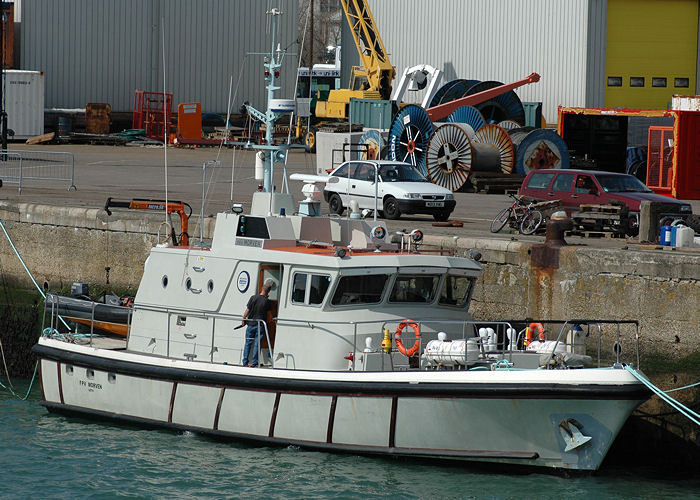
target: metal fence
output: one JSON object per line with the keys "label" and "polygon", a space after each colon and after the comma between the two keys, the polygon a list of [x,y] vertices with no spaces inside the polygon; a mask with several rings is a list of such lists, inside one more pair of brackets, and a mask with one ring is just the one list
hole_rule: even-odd
{"label": "metal fence", "polygon": [[3,183],[12,184],[17,184],[19,194],[27,181],[64,181],[69,183],[68,190],[76,190],[75,181],[75,165],[73,153],[64,152],[31,151],[13,150],[11,151],[0,151],[0,179]]}

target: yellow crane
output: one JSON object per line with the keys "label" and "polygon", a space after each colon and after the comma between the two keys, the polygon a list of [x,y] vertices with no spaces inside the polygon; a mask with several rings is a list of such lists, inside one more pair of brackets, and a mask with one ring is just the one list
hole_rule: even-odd
{"label": "yellow crane", "polygon": [[[366,0],[340,0],[357,49],[360,57],[361,66],[353,66],[350,89],[330,90],[327,101],[319,101],[316,105],[316,116],[322,118],[347,119],[349,103],[351,98],[367,99],[390,99],[392,87],[392,82],[395,76],[395,69],[390,62],[382,41],[376,28],[375,22],[368,4]],[[359,85],[360,89],[354,90]]]}

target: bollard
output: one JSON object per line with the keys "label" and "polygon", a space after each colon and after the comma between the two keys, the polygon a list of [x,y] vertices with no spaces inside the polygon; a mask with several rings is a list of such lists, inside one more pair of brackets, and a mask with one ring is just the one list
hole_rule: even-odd
{"label": "bollard", "polygon": [[553,213],[547,223],[545,237],[545,245],[550,246],[564,246],[568,243],[564,240],[565,232],[573,229],[573,222],[567,215],[565,211],[558,211]]}

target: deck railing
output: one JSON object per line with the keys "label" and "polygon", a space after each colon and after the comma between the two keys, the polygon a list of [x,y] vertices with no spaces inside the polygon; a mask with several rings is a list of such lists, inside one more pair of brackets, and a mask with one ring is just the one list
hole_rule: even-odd
{"label": "deck railing", "polygon": [[[576,319],[571,320],[483,321],[447,320],[437,318],[354,321],[314,321],[286,318],[274,318],[278,329],[294,329],[297,336],[313,330],[315,334],[327,334],[347,344],[348,370],[356,370],[361,356],[385,352],[387,368],[391,371],[415,368],[426,369],[443,369],[442,364],[425,356],[427,342],[442,337],[439,332],[446,332],[445,341],[463,341],[463,351],[452,351],[453,355],[468,359],[468,348],[476,346],[482,367],[508,368],[513,366],[514,357],[525,351],[526,325],[539,324],[543,325],[543,339],[533,338],[531,342],[540,342],[545,349],[540,352],[540,367],[547,368],[561,366],[561,344],[573,349],[567,337],[574,333],[580,337],[586,353],[598,366],[620,364],[624,353],[626,360],[639,366],[639,323],[632,320],[598,320]],[[214,354],[217,350],[217,321],[241,323],[243,315],[205,312],[199,310],[139,304],[129,309],[127,331],[131,333],[131,321],[136,311],[148,311],[164,314],[167,346],[166,356],[171,356],[171,349],[173,317],[184,316],[188,319],[201,319],[210,322],[210,330],[205,337],[212,340],[199,345],[210,349],[210,358],[196,360],[216,363]],[[404,346],[408,349],[417,341],[419,357],[397,356],[395,331],[400,324],[406,324],[402,334]],[[45,309],[51,319],[49,332],[58,332],[58,313],[61,297],[48,294]],[[269,349],[264,354],[259,341],[259,359],[268,354],[271,368],[278,368],[273,345],[267,323],[262,320],[256,320],[261,327]],[[86,343],[93,344],[95,312],[103,304],[93,301]],[[381,345],[388,330],[390,349],[387,353]],[[452,369],[468,369],[468,364],[461,362],[447,366]],[[193,360],[196,353],[184,353],[183,358]],[[413,323],[420,334],[414,336]],[[586,341],[594,340],[595,346]],[[228,363],[237,363],[230,358]]]}

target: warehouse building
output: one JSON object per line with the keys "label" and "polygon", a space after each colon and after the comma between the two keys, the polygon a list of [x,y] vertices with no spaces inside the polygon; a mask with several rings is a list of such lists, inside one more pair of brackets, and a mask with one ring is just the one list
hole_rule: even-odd
{"label": "warehouse building", "polygon": [[[557,106],[652,108],[667,108],[674,94],[698,94],[698,0],[404,0],[398,5],[394,0],[367,0],[398,77],[405,67],[427,63],[444,71],[443,83],[456,78],[513,82],[537,71],[542,77],[541,81],[516,90],[522,101],[543,103],[543,116],[550,125],[557,121]],[[47,108],[83,108],[89,102],[108,102],[114,111],[131,112],[136,89],[162,91],[163,81],[176,102],[201,101],[203,110],[222,113],[227,109],[229,81],[233,78],[234,112],[245,100],[258,107],[264,106],[265,93],[259,55],[246,55],[267,50],[269,22],[265,13],[271,7],[281,7],[280,47],[289,51],[282,74],[283,96],[293,94],[298,39],[308,0],[123,0],[116,2],[105,0],[21,0],[21,36],[15,48],[21,69],[44,71]],[[343,21],[343,87],[348,85],[351,66],[360,63],[347,24]],[[325,4],[336,3],[340,9],[339,0],[325,0]],[[420,96],[410,97],[416,103]]]}
{"label": "warehouse building", "polygon": [[[507,82],[519,80],[534,72],[541,74],[541,82],[519,88],[517,92],[522,101],[543,102],[543,115],[549,124],[557,121],[557,106],[648,108],[667,109],[674,94],[698,94],[698,0],[431,0],[404,0],[399,4],[392,0],[367,0],[375,19],[378,30],[398,75],[407,67],[419,64],[429,64],[444,71],[443,82],[458,78]],[[347,26],[343,34],[344,58],[344,75],[350,75],[350,67],[359,61]]]}
{"label": "warehouse building", "polygon": [[22,0],[21,5],[21,69],[44,71],[46,108],[84,108],[88,102],[110,103],[113,112],[129,112],[133,109],[135,90],[172,92],[174,103],[201,102],[203,111],[226,113],[230,82],[236,97],[232,105],[234,113],[246,101],[262,110],[267,102],[261,52],[269,51],[270,20],[266,13],[272,7],[279,7],[284,14],[278,21],[280,48],[288,51],[281,75],[282,96],[293,96],[296,70],[297,34],[298,0],[205,0],[118,0]]}

